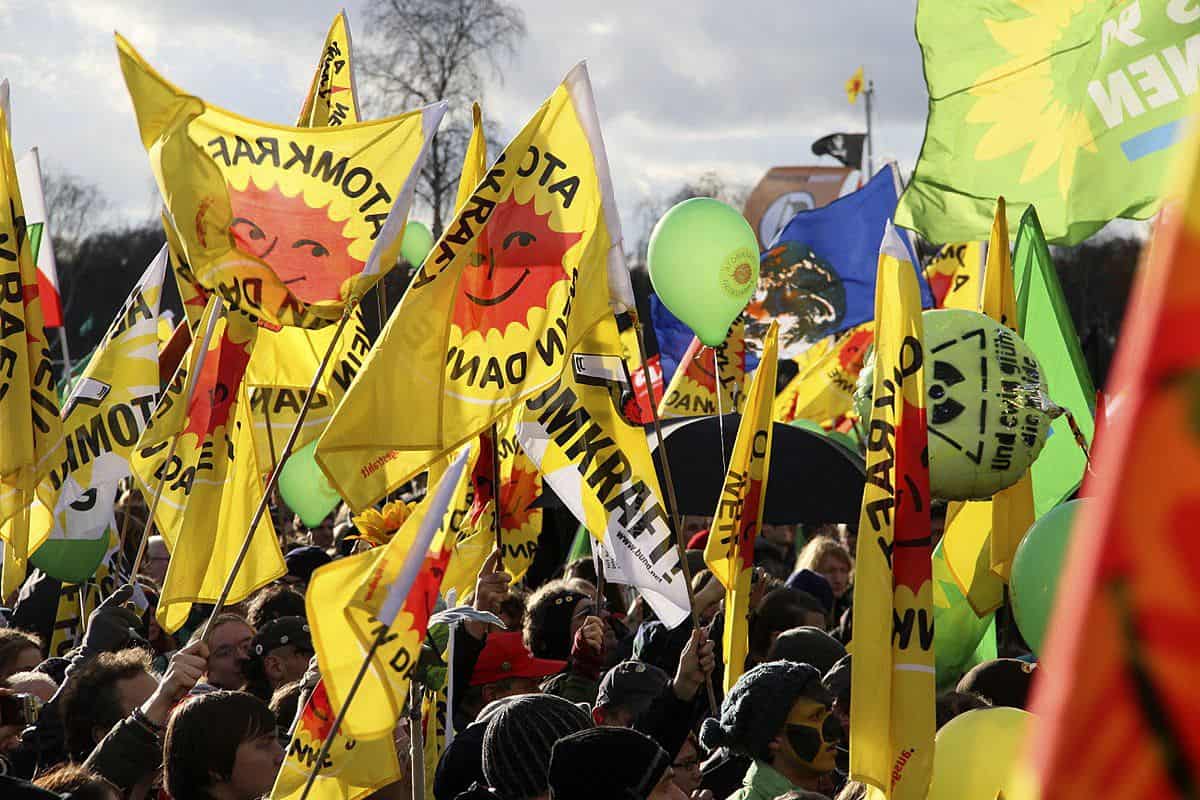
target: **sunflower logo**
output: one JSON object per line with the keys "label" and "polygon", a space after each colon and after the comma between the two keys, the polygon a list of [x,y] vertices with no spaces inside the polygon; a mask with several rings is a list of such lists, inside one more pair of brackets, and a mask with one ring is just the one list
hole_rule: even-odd
{"label": "sunflower logo", "polygon": [[196,381],[192,404],[189,410],[186,427],[183,432],[195,434],[199,443],[214,434],[218,428],[227,426],[229,417],[250,358],[250,346],[246,340],[237,341],[231,336],[230,325],[226,321],[220,334],[217,346],[206,354]]}
{"label": "sunflower logo", "polygon": [[1097,152],[1095,141],[1085,114],[1086,92],[1074,91],[1076,59],[1051,57],[1094,34],[1096,15],[1079,13],[1095,0],[1065,0],[1049,3],[1038,0],[1010,0],[1025,13],[1004,20],[985,20],[988,32],[1009,58],[976,78],[969,93],[977,100],[965,118],[972,124],[989,126],[975,146],[974,157],[985,162],[1021,154],[1020,183],[1035,181],[1057,165],[1057,189],[1066,198],[1080,151]]}

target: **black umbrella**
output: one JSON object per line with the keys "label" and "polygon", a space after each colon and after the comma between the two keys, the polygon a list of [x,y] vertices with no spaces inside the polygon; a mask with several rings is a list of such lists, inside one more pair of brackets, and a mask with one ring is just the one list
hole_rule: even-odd
{"label": "black umbrella", "polygon": [[[765,524],[786,524],[857,523],[865,484],[865,466],[862,458],[838,442],[811,431],[781,423],[774,423],[764,518]],[[733,447],[741,417],[735,413],[723,417],[711,416],[687,418],[662,422],[664,442],[681,514],[713,516],[725,476],[720,446],[722,426],[724,431],[724,453],[727,460]],[[666,484],[658,453],[653,458],[661,483]],[[657,440],[651,427],[646,427],[651,451],[656,449]]]}

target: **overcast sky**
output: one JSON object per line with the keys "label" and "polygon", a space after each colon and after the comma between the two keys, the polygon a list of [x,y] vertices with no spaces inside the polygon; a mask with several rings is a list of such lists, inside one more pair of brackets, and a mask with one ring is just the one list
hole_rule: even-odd
{"label": "overcast sky", "polygon": [[[493,80],[483,101],[506,137],[518,128],[576,61],[587,58],[625,225],[632,228],[634,205],[642,196],[664,193],[710,169],[731,180],[753,185],[771,165],[836,162],[811,156],[810,142],[827,132],[863,130],[863,105],[850,106],[842,85],[860,64],[875,83],[875,151],[911,169],[920,147],[927,99],[913,27],[914,1],[857,0],[817,4],[788,1],[670,0],[606,0],[602,2],[520,0],[529,34],[500,79]],[[4,47],[0,53],[0,73],[11,81],[13,129],[17,153],[38,145],[43,163],[65,168],[99,185],[125,219],[148,219],[159,204],[116,56],[111,32],[118,29],[167,78],[200,97],[243,114],[272,122],[293,123],[310,81],[328,23],[343,3],[309,0],[0,0]],[[355,36],[360,38],[365,0],[345,2]]]}

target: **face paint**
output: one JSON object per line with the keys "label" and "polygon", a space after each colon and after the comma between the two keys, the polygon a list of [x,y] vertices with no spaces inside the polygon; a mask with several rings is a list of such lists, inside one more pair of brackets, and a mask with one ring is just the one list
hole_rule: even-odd
{"label": "face paint", "polygon": [[843,730],[840,721],[827,705],[802,697],[793,707],[785,727],[787,748],[798,763],[815,772],[828,772],[835,767],[836,745],[843,739]]}

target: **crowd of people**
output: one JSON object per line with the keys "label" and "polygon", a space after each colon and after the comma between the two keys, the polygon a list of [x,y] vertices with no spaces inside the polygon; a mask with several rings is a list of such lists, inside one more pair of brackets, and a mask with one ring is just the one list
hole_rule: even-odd
{"label": "crowd of people", "polygon": [[[865,788],[848,780],[851,625],[854,533],[852,526],[764,526],[756,547],[746,670],[727,693],[722,692],[724,588],[704,566],[705,519],[693,519],[685,529],[699,629],[688,622],[669,630],[628,588],[600,582],[590,557],[562,563],[552,576],[513,582],[498,551],[485,561],[467,603],[504,621],[503,627],[473,620],[455,622],[448,713],[455,734],[425,781],[426,797],[504,800],[647,800],[757,800],[864,797]],[[291,741],[290,734],[320,671],[305,613],[305,591],[314,570],[363,546],[344,510],[310,531],[277,506],[276,519],[285,536],[287,575],[217,615],[202,638],[210,607],[196,606],[188,625],[170,636],[155,625],[153,600],[171,562],[160,538],[149,539],[138,580],[119,586],[89,615],[75,648],[50,658],[45,640],[21,625],[40,590],[36,571],[9,604],[0,636],[0,797],[93,800],[164,797],[176,800],[251,800],[269,795]],[[966,710],[991,705],[1024,706],[1033,672],[1027,656],[980,663],[938,699],[938,726]],[[370,795],[386,799],[413,797],[407,715],[395,736],[403,779]]]}

